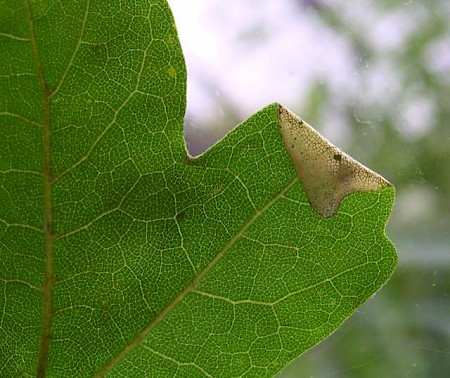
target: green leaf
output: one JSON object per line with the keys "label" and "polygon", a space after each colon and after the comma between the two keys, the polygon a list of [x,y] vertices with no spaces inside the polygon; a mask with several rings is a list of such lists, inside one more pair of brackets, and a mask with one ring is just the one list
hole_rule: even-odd
{"label": "green leaf", "polygon": [[396,264],[396,252],[383,231],[394,199],[394,188],[383,179],[331,146],[302,121],[275,103],[255,114],[200,157],[192,158],[186,153],[183,132],[185,105],[186,70],[171,13],[164,0],[106,1],[1,0],[0,5],[0,140],[0,281],[0,376],[82,377],[87,376],[271,376],[297,356],[329,335],[388,280]]}

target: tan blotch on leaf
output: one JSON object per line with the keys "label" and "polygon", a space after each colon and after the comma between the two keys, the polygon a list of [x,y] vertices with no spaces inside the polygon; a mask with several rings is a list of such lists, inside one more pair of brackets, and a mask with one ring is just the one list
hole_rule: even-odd
{"label": "tan blotch on leaf", "polygon": [[325,217],[329,217],[336,213],[342,199],[349,194],[360,191],[375,191],[391,185],[388,181],[337,148],[310,126],[284,107],[279,106],[279,123],[284,143],[302,183],[307,196],[312,206],[317,212]]}

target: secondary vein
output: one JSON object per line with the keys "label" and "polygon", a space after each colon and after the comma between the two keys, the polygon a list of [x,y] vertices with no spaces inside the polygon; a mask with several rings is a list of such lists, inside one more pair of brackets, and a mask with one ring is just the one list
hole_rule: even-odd
{"label": "secondary vein", "polygon": [[195,290],[201,281],[233,246],[245,233],[254,222],[267,210],[273,205],[299,180],[296,176],[288,184],[260,209],[255,211],[255,213],[225,245],[222,249],[216,256],[182,291],[159,313],[157,315],[149,325],[100,371],[94,377],[103,377],[117,365],[121,360],[125,358],[132,349],[142,343],[146,336],[156,328],[169,314],[177,305],[185,299],[187,295]]}
{"label": "secondary vein", "polygon": [[48,352],[51,334],[52,318],[52,299],[53,277],[53,264],[54,266],[53,245],[54,238],[53,229],[53,218],[51,200],[51,192],[52,178],[50,152],[50,112],[49,108],[50,98],[50,94],[46,82],[42,63],[38,47],[34,26],[33,16],[30,4],[28,0],[24,0],[24,6],[26,13],[29,26],[30,41],[33,57],[35,62],[37,79],[40,87],[42,98],[42,109],[43,113],[41,122],[42,130],[43,156],[43,173],[44,195],[44,222],[45,244],[45,275],[43,285],[43,296],[42,325],[39,354],[37,368],[37,377],[44,377],[48,358]]}

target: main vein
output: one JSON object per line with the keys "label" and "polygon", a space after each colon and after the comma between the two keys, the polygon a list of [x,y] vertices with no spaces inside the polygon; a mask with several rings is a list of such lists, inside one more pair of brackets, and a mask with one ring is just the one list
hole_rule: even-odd
{"label": "main vein", "polygon": [[260,209],[256,210],[253,216],[245,223],[242,226],[236,234],[226,243],[222,249],[198,275],[169,303],[137,337],[133,340],[114,358],[100,371],[94,376],[99,377],[103,377],[117,365],[121,360],[125,358],[132,349],[142,343],[146,336],[156,328],[169,314],[175,307],[185,299],[188,294],[194,291],[202,280],[222,258],[245,233],[249,228],[260,216],[280,199],[298,180],[296,175],[288,184]]}
{"label": "main vein", "polygon": [[37,369],[37,377],[44,377],[47,363],[52,321],[52,302],[53,270],[53,242],[54,238],[53,229],[53,219],[51,200],[51,190],[52,180],[50,150],[50,111],[49,107],[50,99],[50,94],[46,82],[35,33],[33,16],[29,0],[24,0],[25,9],[29,25],[30,42],[35,63],[37,79],[40,87],[42,98],[42,109],[43,113],[41,122],[42,126],[43,161],[44,201],[44,222],[45,244],[45,276],[43,286],[43,298],[42,325],[39,355]]}

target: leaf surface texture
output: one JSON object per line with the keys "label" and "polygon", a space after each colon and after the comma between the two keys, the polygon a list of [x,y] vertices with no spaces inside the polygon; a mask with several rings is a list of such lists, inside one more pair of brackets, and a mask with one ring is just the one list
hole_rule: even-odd
{"label": "leaf surface texture", "polygon": [[262,109],[198,158],[187,156],[183,134],[186,84],[186,70],[172,15],[165,1],[51,1],[4,1],[0,1],[0,170],[0,344],[0,376],[88,377],[93,375],[118,377],[149,376],[272,376],[294,358],[329,335],[386,281],[395,267],[396,252],[383,233],[395,193],[392,186],[346,195],[334,216],[324,217],[312,208],[280,133],[280,105],[274,104]]}

